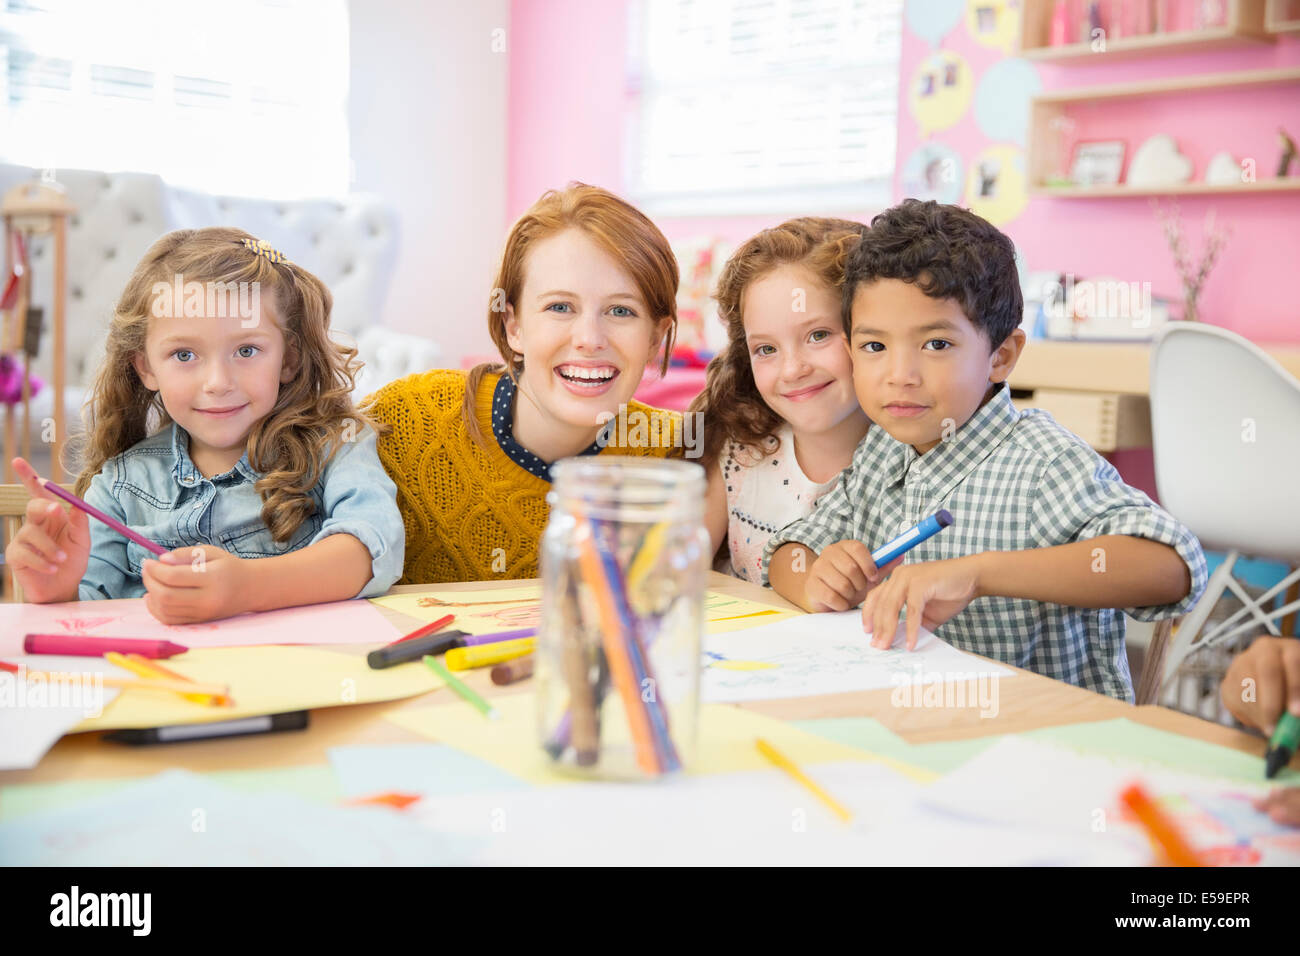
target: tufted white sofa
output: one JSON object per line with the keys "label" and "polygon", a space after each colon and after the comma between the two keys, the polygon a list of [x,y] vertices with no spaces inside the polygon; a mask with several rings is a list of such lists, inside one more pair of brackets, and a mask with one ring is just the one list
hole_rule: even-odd
{"label": "tufted white sofa", "polygon": [[[400,376],[438,366],[442,351],[433,340],[384,328],[380,323],[399,239],[394,211],[374,197],[358,195],[342,200],[279,201],[223,197],[171,187],[154,174],[58,170],[56,176],[76,208],[68,229],[65,408],[70,434],[78,430],[83,397],[103,354],[103,336],[114,305],[135,265],[154,240],[174,229],[219,225],[239,227],[268,242],[324,281],[334,296],[332,326],[342,338],[353,337],[366,364],[357,383],[358,397]],[[37,238],[29,252],[34,279],[32,305],[45,307],[45,332],[34,370],[47,384],[32,402],[33,446],[39,442],[40,420],[52,414],[51,326],[52,304],[52,242]],[[0,194],[39,175],[39,170],[0,163]]]}

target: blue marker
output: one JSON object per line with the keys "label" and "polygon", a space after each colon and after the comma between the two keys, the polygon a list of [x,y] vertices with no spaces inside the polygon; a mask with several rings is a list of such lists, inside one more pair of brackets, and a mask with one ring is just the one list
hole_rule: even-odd
{"label": "blue marker", "polygon": [[934,535],[944,528],[953,524],[953,517],[947,509],[942,509],[873,552],[871,556],[877,568],[882,567]]}

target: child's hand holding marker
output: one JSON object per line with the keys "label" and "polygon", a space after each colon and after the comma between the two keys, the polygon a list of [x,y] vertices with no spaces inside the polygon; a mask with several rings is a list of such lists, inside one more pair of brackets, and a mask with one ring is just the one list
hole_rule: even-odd
{"label": "child's hand holding marker", "polygon": [[46,489],[40,476],[23,458],[15,458],[12,462],[14,469],[32,497],[27,504],[25,520],[5,551],[6,563],[12,570],[28,601],[47,603],[77,600],[79,584],[86,571],[91,544],[87,515],[77,508],[65,509],[56,495]]}
{"label": "child's hand holding marker", "polygon": [[250,583],[247,579],[250,562],[212,545],[184,546],[166,553],[156,560],[146,559],[141,563],[142,580],[147,592],[144,598],[146,607],[155,618],[167,625],[186,624],[232,616],[245,610],[244,599],[250,591]]}
{"label": "child's hand holding marker", "polygon": [[846,539],[834,543],[825,548],[810,567],[805,586],[805,592],[810,612],[843,611],[858,606],[870,591],[882,581],[902,560],[901,556],[885,567],[878,568],[864,543],[854,539]]}
{"label": "child's hand holding marker", "polygon": [[1284,709],[1300,718],[1300,638],[1261,636],[1232,661],[1221,685],[1221,697],[1228,710],[1243,723],[1271,735]]}
{"label": "child's hand holding marker", "polygon": [[968,558],[927,562],[896,569],[908,551],[953,524],[953,516],[945,509],[941,509],[870,554],[867,560],[881,569],[880,578],[887,572],[892,571],[883,583],[875,581],[863,604],[862,615],[864,632],[872,634],[871,647],[889,649],[895,638],[899,614],[906,608],[906,647],[909,651],[915,648],[921,624],[932,630],[959,612],[976,596],[977,579],[975,570]]}
{"label": "child's hand holding marker", "polygon": [[[1261,636],[1231,662],[1220,688],[1221,698],[1231,713],[1244,724],[1255,727],[1270,735],[1270,754],[1279,744],[1278,723],[1288,724],[1291,718],[1300,717],[1300,638]],[[1300,826],[1300,787],[1276,788],[1254,805],[1279,823]],[[1285,763],[1291,755],[1291,746],[1277,763]],[[1293,726],[1281,728],[1284,737]]]}

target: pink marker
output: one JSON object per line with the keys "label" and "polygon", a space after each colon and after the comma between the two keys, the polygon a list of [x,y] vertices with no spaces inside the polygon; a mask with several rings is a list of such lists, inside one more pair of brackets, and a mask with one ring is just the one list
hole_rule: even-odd
{"label": "pink marker", "polygon": [[53,482],[42,478],[37,478],[44,489],[107,525],[148,550],[156,556],[161,557],[166,554],[167,550],[96,508],[90,505],[75,495],[65,490]]}

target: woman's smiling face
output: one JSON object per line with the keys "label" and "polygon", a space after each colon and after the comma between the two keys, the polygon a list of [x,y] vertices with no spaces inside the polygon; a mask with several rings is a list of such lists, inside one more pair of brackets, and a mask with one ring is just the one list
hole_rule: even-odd
{"label": "woman's smiling face", "polygon": [[579,229],[570,228],[537,242],[529,252],[517,305],[508,303],[505,327],[509,346],[524,357],[515,416],[515,438],[549,462],[555,448],[569,448],[572,454],[589,444],[604,422],[630,401],[668,326],[668,317],[653,317],[632,276],[619,262]]}

